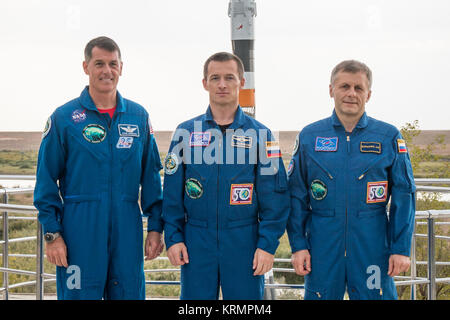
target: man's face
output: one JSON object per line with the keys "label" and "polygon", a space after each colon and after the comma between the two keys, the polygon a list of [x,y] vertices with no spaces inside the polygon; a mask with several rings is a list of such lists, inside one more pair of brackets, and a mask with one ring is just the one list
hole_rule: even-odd
{"label": "man's face", "polygon": [[239,90],[243,87],[245,80],[239,78],[238,68],[237,63],[233,60],[221,62],[217,61],[211,61],[208,66],[208,71],[207,78],[203,80],[203,87],[209,92],[210,104],[220,105],[224,106],[232,104],[238,105],[239,101]]}
{"label": "man's face", "polygon": [[368,84],[367,76],[362,72],[354,73],[344,72],[340,71],[336,76],[333,82],[329,87],[330,96],[334,99],[336,112],[340,115],[352,117],[361,116],[365,110],[365,104],[369,101],[371,94]]}
{"label": "man's face", "polygon": [[92,50],[92,56],[89,62],[83,61],[83,67],[84,71],[89,77],[89,83],[90,89],[97,93],[109,93],[115,91],[116,89],[119,78],[122,72],[122,67],[123,63],[120,61],[118,51],[111,52],[95,46]]}

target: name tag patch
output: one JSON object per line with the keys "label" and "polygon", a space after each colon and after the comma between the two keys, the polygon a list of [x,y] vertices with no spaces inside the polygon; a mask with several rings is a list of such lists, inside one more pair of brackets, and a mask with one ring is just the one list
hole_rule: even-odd
{"label": "name tag patch", "polygon": [[280,158],[281,156],[281,152],[280,150],[278,141],[267,141],[266,144],[266,152],[267,158]]}
{"label": "name tag patch", "polygon": [[251,148],[252,144],[252,137],[232,135],[231,142],[231,146],[236,147],[247,148]]}
{"label": "name tag patch", "polygon": [[118,124],[119,134],[122,137],[139,137],[139,129],[138,125],[128,124]]}
{"label": "name tag patch", "polygon": [[252,204],[252,202],[253,184],[249,183],[251,184],[233,184],[231,185],[230,196],[230,203],[231,205]]}
{"label": "name tag patch", "polygon": [[210,144],[211,136],[211,132],[192,132],[190,136],[190,139],[189,146],[193,147],[198,146],[207,146]]}
{"label": "name tag patch", "polygon": [[381,152],[381,143],[377,142],[360,142],[360,151],[364,153],[375,153],[380,154]]}
{"label": "name tag patch", "polygon": [[378,182],[368,182],[367,187],[367,203],[371,203],[384,202],[387,200],[388,186],[388,181],[380,181]]}
{"label": "name tag patch", "polygon": [[133,137],[119,137],[118,142],[116,146],[116,148],[120,149],[125,148],[131,148],[131,147],[133,143]]}
{"label": "name tag patch", "polygon": [[338,143],[338,137],[316,137],[315,147],[315,151],[328,152],[332,152],[337,151]]}
{"label": "name tag patch", "polygon": [[398,153],[407,153],[406,143],[405,140],[401,139],[397,139],[398,151]]}

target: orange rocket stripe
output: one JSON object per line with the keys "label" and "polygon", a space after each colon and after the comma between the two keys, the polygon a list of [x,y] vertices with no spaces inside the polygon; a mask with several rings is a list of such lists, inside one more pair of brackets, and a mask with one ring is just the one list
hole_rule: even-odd
{"label": "orange rocket stripe", "polygon": [[255,106],[255,89],[241,89],[239,93],[239,104],[244,107],[251,107]]}

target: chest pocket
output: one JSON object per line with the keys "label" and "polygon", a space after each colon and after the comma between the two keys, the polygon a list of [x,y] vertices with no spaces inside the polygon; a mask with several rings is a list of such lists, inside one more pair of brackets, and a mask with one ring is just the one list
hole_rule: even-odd
{"label": "chest pocket", "polygon": [[312,211],[334,210],[336,203],[336,181],[335,176],[325,165],[320,162],[312,155],[306,152],[307,178],[309,197]]}

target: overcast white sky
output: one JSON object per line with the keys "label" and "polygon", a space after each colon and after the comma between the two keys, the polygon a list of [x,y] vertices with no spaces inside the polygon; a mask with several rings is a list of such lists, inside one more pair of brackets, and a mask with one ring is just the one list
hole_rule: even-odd
{"label": "overcast white sky", "polygon": [[[216,51],[231,51],[230,20],[227,14],[229,0],[172,0],[168,1],[138,0],[129,1],[107,0],[78,1],[74,0],[0,0],[0,131],[41,131],[47,118],[55,108],[78,96],[88,81],[82,70],[83,50],[89,40],[102,34],[114,38],[121,48],[125,67],[118,88],[122,95],[143,105],[149,112],[155,130],[172,130],[181,122],[204,112],[208,104],[208,96],[201,84],[203,62]],[[390,122],[398,127],[417,119],[421,129],[450,130],[450,0],[419,0],[327,0],[309,1],[287,0],[257,0],[255,56],[256,118],[274,130],[299,130],[309,123],[330,115],[333,107],[328,91],[330,72],[337,63],[345,59],[356,59],[364,62],[372,69],[374,77],[372,98],[365,108],[369,115]]]}

